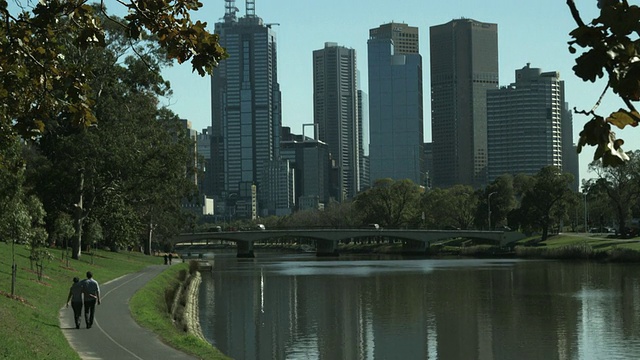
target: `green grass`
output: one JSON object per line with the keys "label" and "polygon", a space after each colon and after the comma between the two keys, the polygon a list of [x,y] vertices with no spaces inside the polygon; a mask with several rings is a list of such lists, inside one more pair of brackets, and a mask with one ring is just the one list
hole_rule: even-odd
{"label": "green grass", "polygon": [[56,257],[45,264],[42,281],[38,281],[36,273],[31,270],[28,251],[24,245],[15,245],[15,256],[17,267],[17,277],[15,287],[15,297],[11,298],[11,281],[12,247],[10,243],[0,242],[0,358],[21,359],[79,359],[77,353],[70,347],[59,326],[58,314],[61,307],[65,304],[73,276],[84,278],[86,271],[92,271],[96,280],[103,283],[131,272],[135,272],[151,264],[158,264],[158,258],[135,253],[115,253],[97,250],[93,257],[84,253],[79,260],[70,260],[68,268],[66,261],[61,260],[61,250],[51,249],[51,253]]}
{"label": "green grass", "polygon": [[619,239],[614,237],[608,238],[603,238],[602,236],[582,235],[576,235],[578,236],[561,234],[549,237],[546,241],[539,243],[550,248],[559,247],[569,245],[580,244],[585,243],[591,246],[595,249],[607,250],[614,247],[622,247],[634,249],[640,249],[640,239]]}
{"label": "green grass", "polygon": [[139,324],[151,330],[160,336],[164,341],[173,347],[194,355],[201,359],[230,359],[209,343],[193,335],[189,335],[173,326],[164,295],[167,289],[179,285],[179,272],[184,271],[189,272],[189,265],[185,263],[172,266],[163,272],[157,277],[147,283],[144,288],[138,291],[131,300],[130,305],[131,310],[134,317]]}
{"label": "green grass", "polygon": [[[530,238],[520,242],[516,248],[516,256],[521,257],[535,257],[559,259],[586,259],[610,261],[640,262],[640,239],[618,239],[614,237],[603,238],[603,236],[598,235],[576,234],[562,234],[553,236],[542,242],[537,242],[535,238]],[[535,244],[535,246],[525,246],[528,244]]]}

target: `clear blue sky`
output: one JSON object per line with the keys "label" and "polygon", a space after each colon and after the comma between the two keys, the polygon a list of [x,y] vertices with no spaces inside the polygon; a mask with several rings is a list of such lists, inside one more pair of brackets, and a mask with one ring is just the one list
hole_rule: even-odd
{"label": "clear blue sky", "polygon": [[[277,34],[278,74],[282,92],[283,110],[283,125],[291,127],[293,132],[302,134],[302,123],[312,123],[312,51],[323,48],[325,42],[333,42],[356,50],[362,88],[367,92],[367,42],[369,29],[392,21],[406,23],[420,28],[420,51],[423,57],[425,141],[431,141],[430,122],[429,27],[462,17],[498,24],[500,86],[514,82],[514,72],[528,63],[545,71],[559,71],[566,85],[566,98],[571,108],[591,110],[607,83],[603,79],[595,83],[584,83],[573,74],[574,56],[568,52],[569,32],[576,27],[564,0],[537,0],[533,1],[503,0],[452,0],[441,2],[418,0],[393,1],[387,0],[333,0],[319,1],[255,0],[255,13],[267,23],[280,23],[273,28]],[[172,83],[175,95],[164,102],[178,115],[191,121],[194,129],[200,131],[210,125],[210,78],[201,78],[192,72],[189,63],[165,70],[164,77]],[[224,14],[225,0],[206,0],[202,9],[194,17],[208,23],[210,31]],[[640,141],[635,140],[638,129],[628,129],[623,131],[618,130],[616,134],[626,140],[625,150],[640,149]],[[624,105],[610,92],[597,111],[605,116]],[[599,14],[594,1],[577,1],[583,19],[588,22]],[[587,165],[593,157],[594,148],[586,148],[580,156],[580,171],[582,179],[596,176],[587,172]],[[575,114],[573,118],[574,142],[588,117]],[[236,0],[236,6],[240,9],[239,16],[245,15],[245,0]],[[111,4],[111,11],[118,7]]]}

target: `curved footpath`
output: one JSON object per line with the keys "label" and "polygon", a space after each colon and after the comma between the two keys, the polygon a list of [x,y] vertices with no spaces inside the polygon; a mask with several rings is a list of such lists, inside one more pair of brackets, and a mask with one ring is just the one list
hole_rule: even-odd
{"label": "curved footpath", "polygon": [[[197,359],[163,343],[153,332],[139,326],[131,316],[129,308],[129,301],[136,291],[164,270],[167,266],[161,265],[154,265],[146,268],[137,273],[133,273],[100,285],[101,293],[101,305],[96,305],[96,310],[94,323],[91,329],[87,329],[82,315],[81,329],[76,329],[73,320],[73,309],[64,307],[59,312],[60,326],[66,338],[82,359],[89,360],[99,359],[110,360],[134,359],[138,360],[175,359]],[[95,273],[95,279],[100,282],[99,273]]]}

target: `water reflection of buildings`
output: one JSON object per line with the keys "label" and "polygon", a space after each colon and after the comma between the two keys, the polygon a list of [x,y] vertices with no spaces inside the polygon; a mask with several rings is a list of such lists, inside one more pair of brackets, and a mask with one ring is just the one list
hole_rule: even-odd
{"label": "water reflection of buildings", "polygon": [[[612,348],[620,359],[629,354],[626,343],[639,350],[640,287],[637,275],[625,276],[616,271],[603,271],[602,264],[595,272],[586,265],[564,266],[546,265],[523,270],[514,265],[488,269],[469,268],[418,273],[379,273],[359,269],[350,274],[332,274],[330,265],[292,265],[293,273],[285,273],[250,262],[232,271],[220,270],[204,277],[201,292],[201,318],[208,320],[202,324],[204,334],[224,352],[236,359],[272,358],[373,359],[556,359],[560,360],[611,358]],[[620,276],[613,289],[602,285]],[[613,344],[622,344],[618,350]]]}

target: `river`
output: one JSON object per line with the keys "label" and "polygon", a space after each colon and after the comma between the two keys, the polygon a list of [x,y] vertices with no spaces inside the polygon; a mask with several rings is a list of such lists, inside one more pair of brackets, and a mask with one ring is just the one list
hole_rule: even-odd
{"label": "river", "polygon": [[537,261],[513,259],[405,259],[389,257],[342,256],[329,259],[317,258],[312,255],[258,254],[255,259],[238,259],[232,254],[216,254],[212,273],[204,273],[199,298],[202,330],[207,340],[234,359],[543,359],[640,359],[640,265],[580,262]]}

